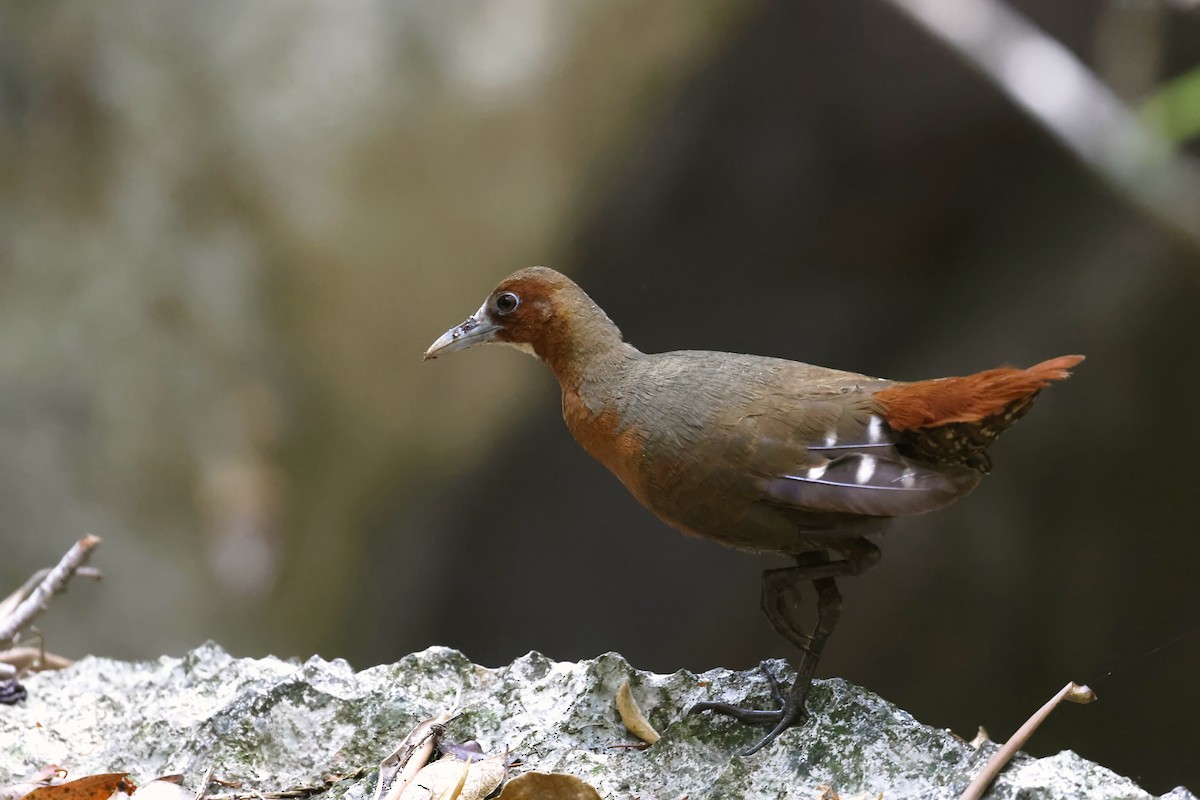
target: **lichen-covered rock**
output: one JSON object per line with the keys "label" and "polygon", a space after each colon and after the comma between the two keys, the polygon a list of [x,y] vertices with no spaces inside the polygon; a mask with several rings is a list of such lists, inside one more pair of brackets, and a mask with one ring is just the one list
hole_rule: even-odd
{"label": "lichen-covered rock", "polygon": [[[534,652],[496,670],[476,666],[455,650],[434,648],[356,673],[344,661],[313,658],[303,664],[274,659],[235,659],[210,643],[182,657],[135,664],[91,657],[62,672],[37,674],[26,681],[30,698],[19,706],[0,708],[0,786],[50,762],[69,769],[72,776],[127,770],[140,780],[182,771],[193,785],[211,764],[218,778],[241,781],[248,790],[266,791],[323,784],[323,775],[359,775],[332,783],[323,793],[331,800],[370,798],[377,764],[417,722],[459,703],[461,714],[447,726],[449,740],[477,739],[489,753],[508,749],[525,770],[571,773],[593,785],[603,797],[647,800],[814,797],[820,784],[832,786],[840,793],[882,792],[885,798],[956,798],[995,746],[976,751],[949,731],[930,729],[878,697],[839,679],[817,681],[810,698],[811,721],[749,759],[735,755],[762,732],[725,719],[683,717],[683,709],[700,699],[768,703],[769,691],[760,673],[722,670],[664,675],[637,672],[615,653],[578,663],[554,662]],[[1068,751],[1044,760],[1021,756],[994,785],[989,798],[1118,800],[1151,797],[1133,783]],[[621,724],[613,698],[626,678],[662,740],[646,750],[613,747],[637,742]],[[1196,799],[1182,788],[1167,795],[1172,800]]]}

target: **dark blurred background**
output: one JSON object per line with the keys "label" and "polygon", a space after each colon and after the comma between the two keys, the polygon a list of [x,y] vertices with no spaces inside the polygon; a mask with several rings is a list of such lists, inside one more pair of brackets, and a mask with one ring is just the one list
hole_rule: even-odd
{"label": "dark blurred background", "polygon": [[[820,674],[844,676],[969,739],[981,723],[1001,741],[1068,680],[1091,683],[1102,702],[1059,710],[1028,747],[1039,755],[1071,748],[1161,792],[1181,783],[1200,790],[1200,529],[1195,516],[1200,445],[1200,240],[1155,216],[1076,158],[993,81],[885,0],[744,2],[494,0],[490,2],[42,2],[0,4],[0,595],[55,559],[86,530],[103,536],[101,585],[78,583],[40,621],[50,649],[68,656],[154,657],[215,639],[240,655],[344,656],[361,668],[437,643],[460,648],[481,664],[500,665],[533,648],[565,660],[616,650],[645,670],[744,668],[791,651],[758,612],[759,571],[779,564],[684,537],[662,526],[569,439],[549,371],[514,350],[483,349],[422,365],[422,349],[473,310],[507,271],[541,262],[573,274],[641,349],[712,348],[774,355],[895,378],[919,379],[1080,352],[1089,360],[994,449],[996,472],[969,499],[942,513],[896,524],[883,541],[884,561],[867,578],[845,581],[846,610]],[[1176,159],[1200,151],[1200,10],[1194,2],[1026,0],[1015,7],[1090,68],[1179,148]],[[1032,85],[1058,86],[1052,59]]]}

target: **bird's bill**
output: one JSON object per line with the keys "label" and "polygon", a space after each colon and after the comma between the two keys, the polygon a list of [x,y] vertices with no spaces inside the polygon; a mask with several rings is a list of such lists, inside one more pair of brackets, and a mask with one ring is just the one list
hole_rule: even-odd
{"label": "bird's bill", "polygon": [[424,353],[424,360],[434,359],[440,355],[469,348],[475,345],[494,341],[499,328],[491,319],[483,307],[462,323],[452,328],[435,340]]}

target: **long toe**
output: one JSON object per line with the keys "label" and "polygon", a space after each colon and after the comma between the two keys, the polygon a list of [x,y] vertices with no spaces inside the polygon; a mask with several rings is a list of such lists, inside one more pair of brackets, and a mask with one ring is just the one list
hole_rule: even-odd
{"label": "long toe", "polygon": [[692,715],[708,711],[730,717],[749,724],[774,724],[781,721],[784,712],[780,710],[768,711],[737,706],[732,704],[715,702],[700,702],[690,707],[686,713]]}
{"label": "long toe", "polygon": [[772,693],[781,706],[778,710],[765,710],[742,707],[728,703],[712,702],[699,702],[688,709],[687,714],[691,715],[708,711],[733,718],[744,723],[753,724],[772,725],[770,732],[753,746],[741,752],[741,756],[750,756],[767,746],[789,728],[803,723],[809,718],[804,704],[811,683],[808,679],[794,684],[786,695],[765,663],[761,668],[768,681]]}
{"label": "long toe", "polygon": [[786,699],[781,686],[766,662],[762,662],[759,668],[767,681],[771,692],[775,700],[782,708],[786,703]]}
{"label": "long toe", "polygon": [[789,728],[802,723],[807,720],[807,714],[802,706],[790,708],[786,706],[778,712],[774,712],[779,718],[776,725],[766,736],[753,746],[742,751],[741,756],[747,757],[752,755],[771,743]]}

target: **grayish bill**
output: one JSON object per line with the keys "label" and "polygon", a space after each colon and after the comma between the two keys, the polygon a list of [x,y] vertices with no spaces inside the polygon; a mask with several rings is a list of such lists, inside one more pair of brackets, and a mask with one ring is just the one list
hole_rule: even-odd
{"label": "grayish bill", "polygon": [[424,353],[424,360],[433,359],[443,354],[465,349],[475,345],[493,341],[499,326],[494,323],[487,311],[485,303],[480,309],[460,324],[452,328],[435,340]]}

